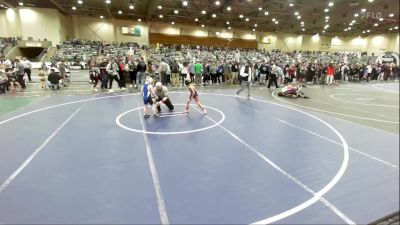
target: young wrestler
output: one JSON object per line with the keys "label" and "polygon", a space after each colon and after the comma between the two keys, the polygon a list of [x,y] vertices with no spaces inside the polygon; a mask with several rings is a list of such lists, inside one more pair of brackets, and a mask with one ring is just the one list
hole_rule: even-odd
{"label": "young wrestler", "polygon": [[[141,91],[143,99],[144,105],[144,118],[146,118],[146,119],[150,117],[147,113],[147,108],[149,104],[152,105],[153,105],[152,94],[153,87],[152,82],[153,84],[153,79],[149,76],[147,76],[144,84],[141,88]],[[155,109],[153,109],[153,115],[155,115]]]}
{"label": "young wrestler", "polygon": [[192,83],[190,78],[186,78],[185,81],[185,85],[188,87],[190,94],[189,98],[186,104],[186,107],[184,112],[187,113],[189,112],[189,105],[192,100],[195,100],[196,104],[201,108],[204,114],[207,114],[206,110],[202,104],[201,105],[200,100],[196,89]]}

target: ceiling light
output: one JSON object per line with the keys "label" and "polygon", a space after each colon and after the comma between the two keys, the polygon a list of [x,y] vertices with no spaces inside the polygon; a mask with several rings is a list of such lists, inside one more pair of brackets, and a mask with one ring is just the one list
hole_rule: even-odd
{"label": "ceiling light", "polygon": [[174,10],[174,14],[178,14],[180,12],[178,10]]}
{"label": "ceiling light", "polygon": [[212,14],[212,17],[215,18],[216,16],[216,14]]}
{"label": "ceiling light", "polygon": [[322,33],[325,33],[325,30],[323,30]]}
{"label": "ceiling light", "polygon": [[349,26],[352,26],[354,24],[350,23]]}
{"label": "ceiling light", "polygon": [[276,21],[275,20],[275,24],[278,24],[280,22]]}
{"label": "ceiling light", "polygon": [[242,13],[240,16],[239,14],[239,18],[243,18],[243,17]]}
{"label": "ceiling light", "polygon": [[249,18],[244,19],[247,21],[249,21]]}
{"label": "ceiling light", "polygon": [[370,3],[375,1],[373,0],[368,0],[369,3],[370,1]]}
{"label": "ceiling light", "polygon": [[360,12],[366,12],[366,9],[364,8],[360,10],[362,11]]}
{"label": "ceiling light", "polygon": [[202,13],[203,15],[207,13],[206,12],[205,10],[202,10]]}
{"label": "ceiling light", "polygon": [[356,23],[356,20],[352,20],[351,23]]}
{"label": "ceiling light", "polygon": [[107,4],[111,4],[111,0],[106,0],[105,3]]}
{"label": "ceiling light", "polygon": [[170,23],[173,25],[176,23],[173,21]]}
{"label": "ceiling light", "polygon": [[122,11],[120,10],[119,9],[118,14],[122,14]]}
{"label": "ceiling light", "polygon": [[328,6],[331,7],[335,4],[333,2],[329,2]]}
{"label": "ceiling light", "polygon": [[231,7],[229,5],[227,8],[227,11],[231,11]]}
{"label": "ceiling light", "polygon": [[295,14],[296,16],[299,15],[299,12],[294,12],[294,16]]}
{"label": "ceiling light", "polygon": [[349,27],[348,26],[347,30],[351,30],[353,28]]}
{"label": "ceiling light", "polygon": [[326,23],[330,22],[328,21],[330,20],[325,20]]}
{"label": "ceiling light", "polygon": [[215,3],[218,7],[220,5],[220,1],[216,1]]}
{"label": "ceiling light", "polygon": [[262,11],[262,7],[259,7],[258,10],[261,11]]}
{"label": "ceiling light", "polygon": [[217,31],[216,34],[218,37],[220,34],[220,32]]}
{"label": "ceiling light", "polygon": [[254,32],[257,30],[253,29],[251,30]]}
{"label": "ceiling light", "polygon": [[187,6],[188,5],[188,1],[183,1],[182,4],[183,6]]}
{"label": "ceiling light", "polygon": [[79,4],[83,4],[83,1],[82,0],[78,0],[77,3]]}
{"label": "ceiling light", "polygon": [[304,27],[302,30],[303,31],[305,31]]}
{"label": "ceiling light", "polygon": [[301,24],[302,28],[304,25],[305,24]]}
{"label": "ceiling light", "polygon": [[229,31],[231,28],[232,27],[228,27]]}
{"label": "ceiling light", "polygon": [[353,17],[358,17],[360,15],[357,13],[353,15],[355,16]]}
{"label": "ceiling light", "polygon": [[228,25],[231,23],[228,21],[225,23]]}
{"label": "ceiling light", "polygon": [[269,13],[270,12],[266,11],[265,10],[264,15],[269,15]]}
{"label": "ceiling light", "polygon": [[397,30],[398,28],[398,26],[396,26],[393,28]]}
{"label": "ceiling light", "polygon": [[162,7],[161,4],[160,6],[159,4],[158,9],[160,9],[161,11]]}
{"label": "ceiling light", "polygon": [[365,32],[367,31],[362,31],[363,34],[367,33]]}
{"label": "ceiling light", "polygon": [[391,31],[394,29],[390,28],[388,29]]}
{"label": "ceiling light", "polygon": [[74,6],[73,5],[72,10],[76,10],[76,7]]}
{"label": "ceiling light", "polygon": [[298,17],[297,15],[297,19],[301,19],[301,18],[300,14]]}
{"label": "ceiling light", "polygon": [[324,11],[325,13],[329,12],[329,9],[327,7]]}
{"label": "ceiling light", "polygon": [[378,23],[375,23],[374,26],[377,27],[378,25]]}
{"label": "ceiling light", "polygon": [[344,31],[347,31],[347,29],[344,29]]}
{"label": "ceiling light", "polygon": [[198,18],[195,18],[196,23],[198,20]]}
{"label": "ceiling light", "polygon": [[100,18],[103,19],[105,17],[101,15]]}
{"label": "ceiling light", "polygon": [[289,6],[292,7],[293,7],[293,3],[290,3]]}
{"label": "ceiling light", "polygon": [[379,18],[379,21],[383,21],[384,19],[383,18]]}
{"label": "ceiling light", "polygon": [[163,15],[159,15],[159,18],[163,18]]}
{"label": "ceiling light", "polygon": [[22,6],[25,4],[23,2],[19,2],[19,5]]}
{"label": "ceiling light", "polygon": [[139,17],[138,22],[141,22],[141,19]]}
{"label": "ceiling light", "polygon": [[329,18],[331,17],[327,16],[326,15],[325,20],[329,20]]}
{"label": "ceiling light", "polygon": [[254,23],[254,27],[257,27],[259,25],[255,24]]}
{"label": "ceiling light", "polygon": [[203,24],[200,26],[204,28],[206,26]]}
{"label": "ceiling light", "polygon": [[275,21],[277,19],[273,18],[272,17],[272,21]]}
{"label": "ceiling light", "polygon": [[367,30],[367,33],[371,32],[369,31],[371,30]]}
{"label": "ceiling light", "polygon": [[392,13],[388,15],[390,16],[388,17],[394,17],[394,14]]}
{"label": "ceiling light", "polygon": [[130,5],[129,8],[129,9],[133,10],[131,9],[134,9],[134,5]]}
{"label": "ceiling light", "polygon": [[304,21],[301,21],[301,24],[304,24]]}

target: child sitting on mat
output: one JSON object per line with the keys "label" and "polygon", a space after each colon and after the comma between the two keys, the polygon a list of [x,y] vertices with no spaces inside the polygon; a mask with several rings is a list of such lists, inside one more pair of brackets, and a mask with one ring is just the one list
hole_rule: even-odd
{"label": "child sitting on mat", "polygon": [[[144,118],[146,119],[150,117],[147,112],[147,108],[149,104],[152,105],[153,105],[153,99],[152,101],[153,94],[152,92],[153,88],[153,84],[152,86],[153,80],[150,76],[147,76],[144,84],[141,88],[142,98],[143,96],[144,108]],[[153,107],[153,115],[156,115],[155,110]]]}
{"label": "child sitting on mat", "polygon": [[185,81],[185,85],[188,87],[190,94],[189,98],[186,104],[186,107],[184,113],[188,113],[190,101],[195,100],[196,104],[201,108],[204,114],[207,114],[206,110],[202,104],[201,105],[200,100],[196,89],[191,81],[191,79],[190,78],[186,78]]}

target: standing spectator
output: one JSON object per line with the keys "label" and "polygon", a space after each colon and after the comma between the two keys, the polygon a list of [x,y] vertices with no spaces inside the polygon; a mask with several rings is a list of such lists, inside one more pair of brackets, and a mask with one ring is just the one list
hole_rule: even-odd
{"label": "standing spectator", "polygon": [[176,60],[172,62],[170,67],[171,69],[172,82],[172,86],[175,87],[179,86],[179,66]]}
{"label": "standing spectator", "polygon": [[24,80],[25,68],[23,63],[18,59],[15,60],[16,68],[15,66],[15,71],[17,78],[17,82],[19,83],[21,87],[21,91],[25,90],[26,89],[26,85]]}
{"label": "standing spectator", "polygon": [[250,88],[251,80],[252,68],[250,62],[247,62],[245,65],[240,68],[240,71],[239,75],[241,87],[236,93],[236,95],[239,95],[242,90],[247,87],[247,97],[249,100],[250,96]]}
{"label": "standing spectator", "polygon": [[223,75],[225,79],[225,83],[229,85],[233,84],[232,76],[232,72],[230,63],[228,61],[224,61],[226,62],[223,65]]}
{"label": "standing spectator", "polygon": [[106,69],[109,75],[109,92],[113,92],[112,86],[113,80],[116,80],[118,85],[119,85],[119,88],[123,88],[120,85],[120,81],[118,71],[119,69],[117,64],[113,58],[108,64]]}
{"label": "standing spectator", "polygon": [[277,83],[277,78],[280,73],[283,73],[281,68],[278,66],[277,66],[275,62],[273,62],[271,70],[270,77],[268,84],[268,88],[267,86],[268,90],[273,82],[274,83],[276,88],[280,88],[279,87]]}
{"label": "standing spectator", "polygon": [[119,62],[118,66],[119,66],[118,70],[119,78],[119,86],[123,89],[127,89],[125,88],[126,82],[126,70],[125,63],[123,59],[122,58]]}
{"label": "standing spectator", "polygon": [[195,81],[194,83],[197,85],[201,85],[201,80],[203,69],[202,64],[199,62],[198,62],[194,65]]}
{"label": "standing spectator", "polygon": [[163,85],[166,85],[167,83],[167,75],[168,65],[165,61],[165,59],[162,59],[160,65],[160,80]]}
{"label": "standing spectator", "polygon": [[341,72],[341,77],[342,81],[347,82],[348,80],[349,67],[348,67],[346,63],[344,63],[341,68],[340,70]]}
{"label": "standing spectator", "polygon": [[30,61],[27,59],[25,58],[24,57],[22,62],[24,66],[24,73],[26,73],[28,77],[29,82],[32,82],[31,75],[31,71],[32,65]]}
{"label": "standing spectator", "polygon": [[147,68],[146,64],[143,59],[143,57],[139,62],[137,66],[137,70],[136,83],[136,87],[139,88],[139,86],[144,84],[145,74],[147,70]]}
{"label": "standing spectator", "polygon": [[61,60],[60,64],[58,66],[60,78],[63,79],[63,83],[64,87],[67,87],[66,83],[68,82],[66,82],[67,78],[66,71],[66,67],[67,67],[64,60]]}
{"label": "standing spectator", "polygon": [[333,67],[332,63],[330,63],[327,68],[326,71],[326,83],[327,85],[331,85],[333,84],[333,80],[335,72],[335,68]]}
{"label": "standing spectator", "polygon": [[231,67],[232,79],[233,84],[238,84],[239,82],[238,83],[238,78],[239,66],[237,62],[235,61],[232,65]]}
{"label": "standing spectator", "polygon": [[184,86],[184,81],[187,77],[188,78],[190,79],[189,68],[188,62],[184,62],[183,65],[183,66],[180,71],[180,76],[182,80],[181,85],[182,86]]}

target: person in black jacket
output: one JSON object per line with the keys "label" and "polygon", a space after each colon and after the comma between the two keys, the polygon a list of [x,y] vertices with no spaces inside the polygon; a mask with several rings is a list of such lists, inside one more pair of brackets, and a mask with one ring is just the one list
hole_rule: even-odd
{"label": "person in black jacket", "polygon": [[49,75],[48,74],[49,88],[52,88],[50,89],[55,90],[55,88],[60,89],[60,87],[59,82],[60,78],[59,74],[56,73],[54,69],[51,69],[51,71]]}
{"label": "person in black jacket", "polygon": [[142,85],[144,84],[144,80],[146,75],[145,75],[147,68],[147,66],[143,59],[143,57],[139,62],[137,66],[137,70],[136,81],[137,88],[139,88],[141,84]]}

